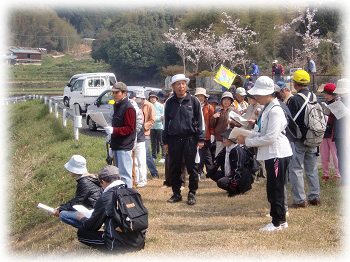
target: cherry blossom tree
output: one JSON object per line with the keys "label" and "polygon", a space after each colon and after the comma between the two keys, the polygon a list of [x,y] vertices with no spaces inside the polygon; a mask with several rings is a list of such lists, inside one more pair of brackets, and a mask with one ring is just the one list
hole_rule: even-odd
{"label": "cherry blossom tree", "polygon": [[164,35],[166,39],[165,43],[173,44],[178,50],[178,53],[181,58],[183,63],[184,73],[185,75],[186,71],[186,60],[188,56],[189,53],[192,49],[193,48],[188,39],[188,35],[184,32],[179,32],[181,31],[177,28],[170,28],[168,33],[164,33]]}

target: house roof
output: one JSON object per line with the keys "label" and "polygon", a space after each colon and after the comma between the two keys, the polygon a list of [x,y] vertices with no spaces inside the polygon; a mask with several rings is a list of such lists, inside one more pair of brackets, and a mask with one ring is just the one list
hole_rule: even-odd
{"label": "house roof", "polygon": [[27,53],[32,54],[42,54],[39,51],[31,49],[14,48],[13,48],[8,49],[13,53],[25,53],[29,54]]}

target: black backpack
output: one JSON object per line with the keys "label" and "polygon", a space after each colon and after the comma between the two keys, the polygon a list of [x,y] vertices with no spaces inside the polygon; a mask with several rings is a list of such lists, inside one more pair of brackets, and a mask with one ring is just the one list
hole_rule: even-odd
{"label": "black backpack", "polygon": [[111,200],[111,204],[106,206],[106,213],[108,217],[112,218],[113,224],[117,227],[113,228],[117,231],[124,233],[134,233],[144,231],[148,228],[148,210],[144,205],[140,194],[136,190],[131,188],[118,187],[113,191],[113,196]]}

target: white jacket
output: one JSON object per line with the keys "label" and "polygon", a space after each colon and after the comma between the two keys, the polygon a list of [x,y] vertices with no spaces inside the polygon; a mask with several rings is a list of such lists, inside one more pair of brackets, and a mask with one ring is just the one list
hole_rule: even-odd
{"label": "white jacket", "polygon": [[246,139],[246,145],[249,147],[258,147],[257,160],[266,160],[274,158],[282,158],[287,157],[292,155],[292,150],[288,138],[282,133],[285,129],[287,122],[284,112],[280,105],[276,97],[274,100],[270,102],[263,112],[261,118],[261,131],[257,133],[257,128]]}

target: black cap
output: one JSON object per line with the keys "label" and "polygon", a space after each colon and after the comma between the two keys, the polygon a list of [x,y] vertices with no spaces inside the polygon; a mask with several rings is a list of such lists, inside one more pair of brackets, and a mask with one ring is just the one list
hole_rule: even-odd
{"label": "black cap", "polygon": [[256,97],[255,96],[250,94],[249,95],[248,91],[246,97],[256,100]]}
{"label": "black cap", "polygon": [[212,103],[215,102],[215,103],[219,104],[217,97],[213,95],[210,95],[208,99],[208,103]]}
{"label": "black cap", "polygon": [[155,91],[151,91],[149,94],[149,97],[153,96],[157,98],[157,101],[159,99],[158,95]]}
{"label": "black cap", "polygon": [[235,143],[236,143],[236,139],[233,138],[229,139],[230,134],[233,129],[234,128],[230,128],[228,129],[223,133],[221,135],[222,137],[227,139]]}
{"label": "black cap", "polygon": [[127,93],[129,93],[128,97],[130,98],[128,99],[131,99],[135,97],[136,97],[136,95],[134,91],[130,91]]}

